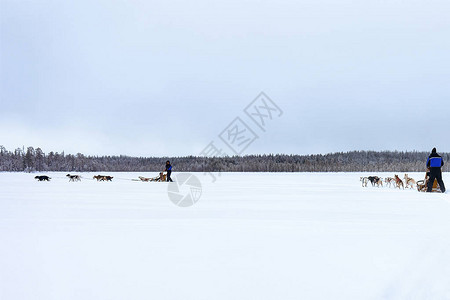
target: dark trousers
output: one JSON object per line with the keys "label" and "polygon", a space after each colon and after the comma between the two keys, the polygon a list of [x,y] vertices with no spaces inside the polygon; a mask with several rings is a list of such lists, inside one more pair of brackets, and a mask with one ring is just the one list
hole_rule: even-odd
{"label": "dark trousers", "polygon": [[168,170],[167,173],[167,182],[173,182],[173,180],[171,178],[171,171]]}
{"label": "dark trousers", "polygon": [[437,181],[442,192],[444,193],[445,191],[445,187],[444,183],[442,179],[442,173],[441,168],[430,168],[430,174],[428,183],[427,192],[431,192],[432,190],[433,184],[435,179],[437,179]]}

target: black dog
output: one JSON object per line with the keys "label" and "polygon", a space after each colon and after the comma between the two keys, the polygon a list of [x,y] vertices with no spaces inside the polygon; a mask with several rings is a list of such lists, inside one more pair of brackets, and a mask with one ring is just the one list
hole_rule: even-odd
{"label": "black dog", "polygon": [[375,183],[376,185],[380,179],[378,176],[369,176],[368,178],[370,181],[373,187],[374,185],[375,187]]}
{"label": "black dog", "polygon": [[47,176],[35,176],[35,180],[36,179],[39,181],[50,181],[51,178]]}

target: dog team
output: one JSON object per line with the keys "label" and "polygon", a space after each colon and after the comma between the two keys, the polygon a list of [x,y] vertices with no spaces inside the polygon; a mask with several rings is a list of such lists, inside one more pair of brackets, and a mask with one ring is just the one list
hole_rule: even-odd
{"label": "dog team", "polygon": [[[111,176],[99,175],[97,175],[92,177],[98,181],[112,181],[113,177]],[[77,182],[81,181],[81,176],[79,175],[75,175],[67,174],[66,176],[69,180],[69,182]],[[51,179],[51,177],[43,175],[39,176],[35,176],[35,179],[39,181],[50,181]]]}
{"label": "dog team", "polygon": [[[438,191],[445,193],[446,191],[444,183],[442,179],[442,168],[444,164],[443,158],[438,154],[436,148],[433,148],[426,162],[426,166],[427,170],[426,175],[424,180],[416,181],[405,173],[404,180],[400,179],[398,175],[395,175],[394,178],[388,177],[384,179],[385,184],[390,187],[393,185],[397,188],[413,188],[416,186],[419,191],[427,192]],[[381,177],[375,176],[371,176],[367,177],[359,177],[363,187],[367,187],[369,180],[373,186],[383,186],[383,181]]]}
{"label": "dog team", "polygon": [[[146,182],[156,181],[157,182],[173,182],[171,178],[172,168],[172,164],[171,166],[170,161],[166,161],[165,167],[164,171],[159,173],[159,176],[152,178],[148,178],[140,176],[138,177],[141,181]],[[97,176],[93,176],[93,179],[98,181],[102,181],[111,182],[114,177],[105,175],[95,175]],[[81,176],[79,175],[75,175],[67,174],[66,177],[69,178],[69,182],[74,182],[81,181]],[[35,176],[35,179],[39,181],[50,181],[51,178],[48,176],[42,175],[40,176]]]}
{"label": "dog team", "polygon": [[412,178],[407,175],[409,174],[404,174],[404,176],[403,181],[398,175],[394,175],[394,177],[387,177],[383,179],[383,178],[376,176],[360,177],[360,181],[361,181],[363,187],[367,187],[369,182],[370,182],[373,187],[377,186],[378,187],[382,186],[383,188],[383,181],[386,187],[388,187],[395,186],[393,187],[401,189],[410,188],[414,189],[416,185],[416,181]]}

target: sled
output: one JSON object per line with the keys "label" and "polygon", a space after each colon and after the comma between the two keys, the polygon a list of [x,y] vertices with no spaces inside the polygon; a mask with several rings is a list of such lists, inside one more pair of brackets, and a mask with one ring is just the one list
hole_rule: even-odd
{"label": "sled", "polygon": [[[429,178],[428,174],[427,172],[425,180],[421,180],[417,181],[417,188],[419,192],[426,192],[427,190]],[[433,192],[441,192],[437,179],[435,179],[433,184],[432,191]]]}
{"label": "sled", "polygon": [[139,176],[139,180],[143,182],[162,182],[166,181],[166,177],[167,175],[165,173],[161,172],[159,176],[151,178],[147,178],[145,177]]}

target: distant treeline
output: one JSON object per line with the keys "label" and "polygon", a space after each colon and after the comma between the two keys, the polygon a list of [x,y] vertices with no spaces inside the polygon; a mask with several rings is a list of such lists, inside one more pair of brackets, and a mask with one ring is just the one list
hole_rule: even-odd
{"label": "distant treeline", "polygon": [[[181,157],[142,157],[118,156],[87,156],[80,153],[75,155],[55,152],[44,153],[41,148],[28,147],[26,150],[19,148],[13,151],[9,151],[0,145],[0,171],[31,172],[56,171],[79,172],[116,171],[133,172],[157,172],[163,170],[165,161],[170,160],[175,171],[182,172],[325,172],[416,172],[425,171],[425,163],[429,153],[425,152],[371,151],[361,151],[343,152],[321,155],[292,155],[276,154],[223,157],[215,157],[211,158],[191,156]],[[450,153],[440,153],[446,163],[450,160]],[[443,171],[449,171],[449,164],[445,164]]]}

